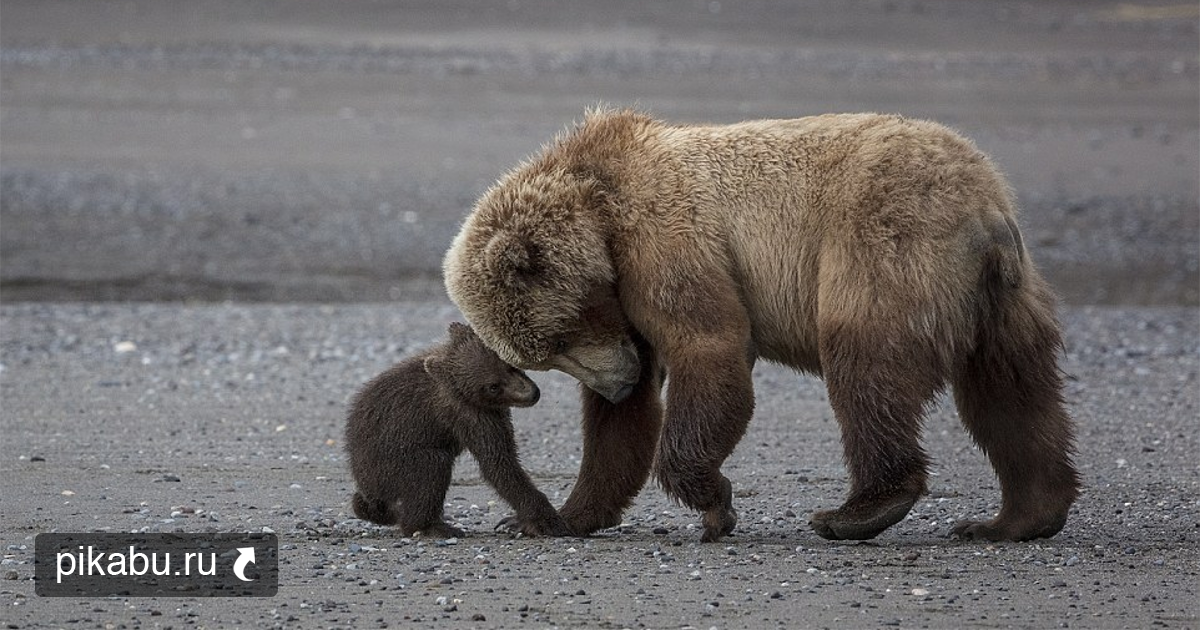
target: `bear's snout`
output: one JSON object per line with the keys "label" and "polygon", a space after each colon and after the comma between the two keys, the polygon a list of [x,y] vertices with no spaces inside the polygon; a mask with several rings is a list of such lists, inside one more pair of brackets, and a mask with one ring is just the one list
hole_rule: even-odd
{"label": "bear's snout", "polygon": [[513,407],[529,407],[535,405],[540,399],[540,389],[533,381],[526,378],[524,383],[514,389],[511,403]]}

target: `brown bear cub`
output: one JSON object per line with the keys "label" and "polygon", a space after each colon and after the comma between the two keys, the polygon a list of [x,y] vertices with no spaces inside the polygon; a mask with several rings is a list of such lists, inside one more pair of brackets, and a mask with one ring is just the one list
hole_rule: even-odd
{"label": "brown bear cub", "polygon": [[482,343],[469,326],[455,322],[449,326],[449,341],[397,364],[368,383],[353,400],[345,430],[345,444],[357,489],[352,498],[352,508],[359,518],[383,525],[397,525],[406,536],[419,532],[436,537],[459,537],[464,533],[443,520],[443,507],[455,459],[465,448],[476,458],[482,476],[515,511],[517,516],[504,519],[499,525],[526,535],[570,535],[570,530],[543,494],[534,485],[519,463],[509,407],[531,407],[541,397],[538,387],[525,373],[505,363]]}

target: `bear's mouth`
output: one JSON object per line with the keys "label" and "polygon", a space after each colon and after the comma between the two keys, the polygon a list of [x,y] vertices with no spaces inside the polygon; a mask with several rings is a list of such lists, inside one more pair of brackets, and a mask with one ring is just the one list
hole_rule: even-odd
{"label": "bear's mouth", "polygon": [[617,404],[628,398],[631,393],[633,392],[635,384],[626,384],[610,396],[602,394],[610,403]]}
{"label": "bear's mouth", "polygon": [[620,343],[603,346],[578,346],[569,348],[564,352],[551,358],[548,366],[573,376],[587,387],[613,404],[619,403],[632,394],[640,377],[640,360],[634,344],[628,339]]}
{"label": "bear's mouth", "polygon": [[639,381],[619,378],[613,379],[600,379],[580,378],[579,380],[589,389],[606,399],[610,403],[617,404],[628,398],[634,391]]}

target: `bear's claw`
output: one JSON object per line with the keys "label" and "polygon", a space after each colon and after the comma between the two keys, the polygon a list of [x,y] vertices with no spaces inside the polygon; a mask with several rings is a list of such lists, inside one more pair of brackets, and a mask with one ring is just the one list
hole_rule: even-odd
{"label": "bear's claw", "polygon": [[704,527],[704,532],[701,538],[701,542],[717,542],[723,537],[733,532],[737,522],[737,514],[732,505],[732,486],[727,478],[721,476],[718,504],[704,512],[702,519]]}
{"label": "bear's claw", "polygon": [[516,515],[508,516],[500,520],[494,528],[498,531],[502,530],[514,534],[518,534],[531,537],[545,536],[552,537],[567,537],[575,535],[566,522],[555,512],[552,516],[533,519],[523,519]]}
{"label": "bear's claw", "polygon": [[1066,515],[1040,523],[1024,524],[1016,522],[1011,519],[1006,521],[999,518],[987,521],[962,520],[955,524],[951,532],[952,537],[965,540],[1006,541],[1026,541],[1041,538],[1048,538],[1054,536],[1065,526]]}

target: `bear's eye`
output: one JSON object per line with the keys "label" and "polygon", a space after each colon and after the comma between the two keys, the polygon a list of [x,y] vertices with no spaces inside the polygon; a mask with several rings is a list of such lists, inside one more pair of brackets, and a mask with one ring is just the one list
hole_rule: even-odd
{"label": "bear's eye", "polygon": [[560,354],[564,353],[567,349],[568,345],[566,339],[561,337],[556,339],[554,343],[554,354]]}
{"label": "bear's eye", "polygon": [[499,393],[501,390],[501,386],[497,384],[491,384],[486,388],[489,393],[494,395]]}

